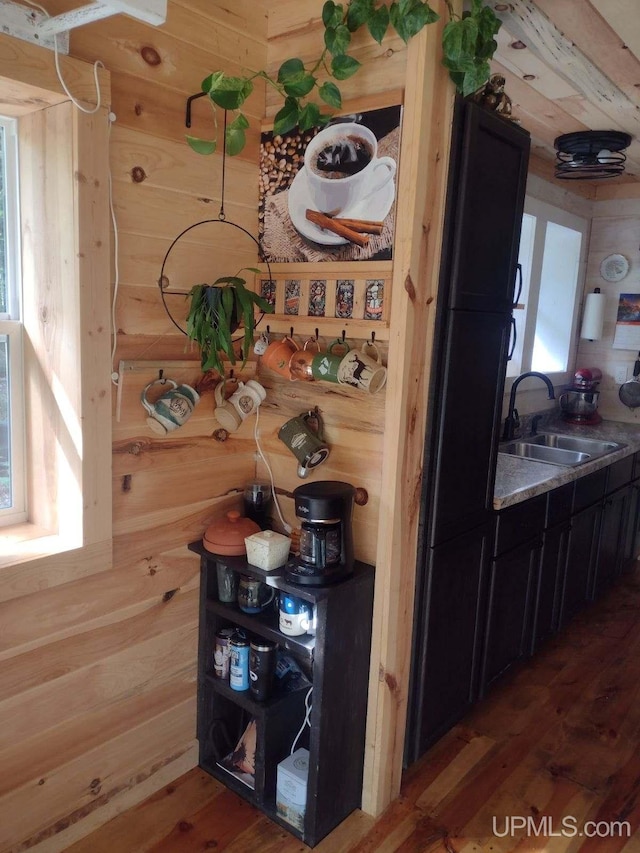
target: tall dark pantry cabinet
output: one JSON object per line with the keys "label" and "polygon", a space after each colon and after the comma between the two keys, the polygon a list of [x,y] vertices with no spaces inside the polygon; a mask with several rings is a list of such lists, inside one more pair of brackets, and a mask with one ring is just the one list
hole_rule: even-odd
{"label": "tall dark pantry cabinet", "polygon": [[411,677],[405,762],[412,763],[465,713],[478,696],[483,647],[486,603],[492,545],[492,501],[507,360],[530,141],[527,131],[469,101],[459,99],[455,109],[438,308],[424,462],[424,478],[419,545]]}

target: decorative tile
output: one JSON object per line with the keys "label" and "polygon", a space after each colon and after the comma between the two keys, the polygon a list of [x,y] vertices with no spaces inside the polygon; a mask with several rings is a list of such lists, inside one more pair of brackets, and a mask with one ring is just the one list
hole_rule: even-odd
{"label": "decorative tile", "polygon": [[336,317],[344,319],[353,317],[354,295],[354,288],[355,284],[354,280],[338,280],[336,284],[336,308],[335,313]]}
{"label": "decorative tile", "polygon": [[326,280],[311,280],[309,294],[309,316],[321,317],[325,317],[326,299]]}
{"label": "decorative tile", "polygon": [[381,320],[383,312],[384,290],[384,279],[370,279],[366,281],[364,319],[371,320]]}
{"label": "decorative tile", "polygon": [[298,315],[299,311],[300,295],[300,280],[285,280],[285,290],[284,313],[287,315]]}
{"label": "decorative tile", "polygon": [[261,296],[271,305],[275,307],[276,299],[276,281],[269,279],[261,279]]}

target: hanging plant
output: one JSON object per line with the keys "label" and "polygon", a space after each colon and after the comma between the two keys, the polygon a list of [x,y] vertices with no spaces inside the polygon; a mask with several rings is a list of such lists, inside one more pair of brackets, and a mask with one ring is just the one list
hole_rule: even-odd
{"label": "hanging plant", "polygon": [[[427,25],[439,20],[438,14],[423,0],[394,0],[390,2],[375,0],[350,0],[343,4],[328,0],[323,5],[324,47],[318,59],[306,64],[299,58],[291,58],[282,63],[275,78],[262,70],[240,77],[227,76],[221,70],[209,75],[202,83],[202,91],[207,94],[213,107],[217,136],[216,106],[236,114],[226,128],[226,152],[232,156],[241,152],[245,144],[245,132],[250,124],[240,109],[253,91],[253,81],[261,77],[282,96],[283,105],[274,117],[274,134],[285,134],[297,126],[302,132],[326,124],[332,116],[323,109],[341,110],[342,98],[338,83],[357,73],[362,63],[348,53],[354,33],[365,27],[373,39],[380,45],[390,26],[406,44]],[[480,0],[471,0],[471,8],[457,16],[450,0],[445,0],[450,18],[443,31],[443,62],[458,91],[465,96],[477,91],[489,78],[491,59],[498,47],[494,37],[501,25],[492,9]],[[208,140],[187,136],[190,146],[200,154],[213,154],[217,147],[217,139]],[[316,75],[322,70],[332,79],[319,83]],[[311,99],[317,98],[323,106]]]}
{"label": "hanging plant", "polygon": [[241,345],[241,354],[244,367],[253,343],[253,335],[255,326],[254,311],[256,306],[260,312],[269,313],[273,311],[273,307],[262,297],[246,287],[246,280],[238,274],[245,270],[260,273],[256,268],[242,268],[236,276],[220,277],[212,284],[198,284],[193,287],[187,297],[191,301],[187,321],[187,336],[198,344],[201,351],[201,363],[203,372],[214,369],[224,376],[224,370],[220,353],[224,354],[232,364],[236,365],[236,355],[233,348],[232,334],[241,326],[245,327]]}

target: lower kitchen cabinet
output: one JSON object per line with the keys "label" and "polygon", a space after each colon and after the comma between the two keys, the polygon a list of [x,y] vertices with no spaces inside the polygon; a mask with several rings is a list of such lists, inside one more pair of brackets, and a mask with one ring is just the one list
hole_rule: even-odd
{"label": "lower kitchen cabinet", "polygon": [[415,633],[422,641],[415,644],[409,707],[410,717],[408,731],[415,734],[407,739],[405,757],[408,764],[415,761],[428,747],[463,716],[476,700],[484,625],[486,564],[490,552],[491,532],[487,524],[427,551],[426,582],[421,600],[416,602]]}
{"label": "lower kitchen cabinet", "polygon": [[485,648],[482,677],[482,692],[515,662],[529,654],[531,645],[531,608],[533,585],[537,574],[542,546],[541,536],[532,539],[493,559],[491,566]]}
{"label": "lower kitchen cabinet", "polygon": [[603,506],[598,554],[595,564],[593,589],[591,597],[597,599],[607,590],[613,581],[622,571],[627,526],[629,522],[628,514],[631,504],[632,490],[630,485],[609,495],[605,499]]}
{"label": "lower kitchen cabinet", "polygon": [[[201,556],[200,624],[199,628],[197,733],[200,766],[312,847],[361,804],[373,599],[373,567],[356,562],[353,576],[327,587],[302,587],[286,582],[278,570],[266,572],[250,565],[241,557],[217,557],[203,549],[200,542],[188,547]],[[234,690],[227,677],[217,675],[216,634],[222,629],[231,629],[251,640],[275,642],[283,679],[278,679],[271,695],[261,702],[247,690]],[[268,585],[275,592],[274,605],[259,614],[247,614],[235,604],[219,601],[216,570],[218,558],[236,573],[247,575]],[[284,819],[277,806],[277,766],[289,756],[298,732],[302,732],[296,746],[309,750],[305,798],[297,784],[294,799],[284,801],[291,817],[304,813],[296,825]],[[280,632],[277,605],[279,591],[305,600],[315,611],[315,632],[291,637]],[[244,762],[245,739],[255,746],[254,774],[247,776]],[[311,704],[309,724],[305,724],[306,701]]]}
{"label": "lower kitchen cabinet", "polygon": [[635,480],[630,486],[630,492],[628,522],[625,535],[625,542],[622,569],[627,570],[633,567],[637,556],[640,552],[640,480]]}
{"label": "lower kitchen cabinet", "polygon": [[561,590],[565,575],[571,524],[568,519],[562,523],[546,530],[543,535],[542,551],[534,593],[532,644],[531,653],[535,652],[547,638],[557,632],[558,626]]}
{"label": "lower kitchen cabinet", "polygon": [[590,598],[595,566],[597,560],[602,512],[602,502],[598,502],[573,516],[571,526],[565,576],[562,593],[559,623],[562,628],[579,611]]}

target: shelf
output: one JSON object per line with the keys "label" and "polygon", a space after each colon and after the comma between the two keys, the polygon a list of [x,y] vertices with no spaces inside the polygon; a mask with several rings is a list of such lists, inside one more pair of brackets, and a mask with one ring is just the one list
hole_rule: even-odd
{"label": "shelf", "polygon": [[250,690],[238,691],[231,688],[227,680],[218,678],[208,672],[205,676],[205,683],[210,686],[213,690],[241,707],[256,718],[280,711],[290,702],[297,693],[306,693],[312,685],[307,685],[297,690],[287,692],[277,691],[266,701],[258,701],[252,695]]}
{"label": "shelf", "polygon": [[312,663],[315,645],[315,636],[307,634],[291,637],[284,634],[278,629],[278,614],[273,612],[256,614],[247,614],[240,610],[237,605],[208,600],[206,604],[206,609],[217,616],[223,618],[225,622],[245,628],[248,632],[276,642],[281,647],[299,656],[308,663]]}

